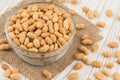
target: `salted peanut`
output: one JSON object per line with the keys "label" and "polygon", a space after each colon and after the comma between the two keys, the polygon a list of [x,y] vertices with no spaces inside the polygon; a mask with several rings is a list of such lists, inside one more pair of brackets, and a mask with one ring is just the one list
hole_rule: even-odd
{"label": "salted peanut", "polygon": [[99,68],[103,66],[102,62],[98,61],[93,61],[91,65],[94,67]]}
{"label": "salted peanut", "polygon": [[90,59],[86,58],[82,59],[83,63],[87,65],[90,65],[91,63]]}
{"label": "salted peanut", "polygon": [[0,45],[3,44],[4,44],[8,43],[6,38],[2,38],[4,39],[0,39]]}
{"label": "salted peanut", "polygon": [[14,38],[13,41],[15,44],[19,46],[20,44],[20,40],[19,42],[18,38]]}
{"label": "salted peanut", "polygon": [[20,34],[20,30],[19,32],[16,28],[14,32],[16,34],[14,35],[19,35]]}
{"label": "salted peanut", "polygon": [[52,2],[52,0],[46,0],[46,2]]}
{"label": "salted peanut", "polygon": [[94,44],[91,49],[92,52],[95,52],[99,49],[99,45],[98,44]]}
{"label": "salted peanut", "polygon": [[116,80],[120,80],[120,74],[118,72],[114,72],[113,75],[113,79]]}
{"label": "salted peanut", "polygon": [[15,26],[15,28],[19,31],[23,31],[22,25],[18,22],[17,22]]}
{"label": "salted peanut", "polygon": [[7,69],[5,72],[5,77],[9,78],[11,73],[11,69]]}
{"label": "salted peanut", "polygon": [[42,46],[46,45],[46,43],[44,39],[43,38],[40,42],[40,43]]}
{"label": "salted peanut", "polygon": [[93,15],[95,16],[93,17],[98,17],[99,15],[99,14],[98,10],[94,10]]}
{"label": "salted peanut", "polygon": [[44,20],[48,21],[49,19],[49,17],[45,15],[43,17]]}
{"label": "salted peanut", "polygon": [[22,23],[23,23],[27,21],[28,19],[29,18],[24,18],[19,22]]}
{"label": "salted peanut", "polygon": [[88,7],[84,6],[83,8],[82,6],[82,11],[86,13],[86,14],[90,11]]}
{"label": "salted peanut", "polygon": [[8,24],[8,26],[11,26],[15,23],[13,21],[9,21]]}
{"label": "salted peanut", "polygon": [[53,49],[57,49],[58,48],[58,44],[56,42],[55,44],[55,48]]}
{"label": "salted peanut", "polygon": [[27,47],[24,45],[20,45],[20,48],[22,48],[26,50],[27,50]]}
{"label": "salted peanut", "polygon": [[70,38],[70,36],[66,35],[63,36],[66,41],[68,41]]}
{"label": "salted peanut", "polygon": [[12,74],[20,72],[19,71],[19,69],[17,68],[13,68],[11,71]]}
{"label": "salted peanut", "polygon": [[74,56],[76,60],[83,60],[84,58],[84,54],[82,53],[76,53],[75,56]]}
{"label": "salted peanut", "polygon": [[65,3],[67,1],[65,0],[59,0],[63,3]]}
{"label": "salted peanut", "polygon": [[106,25],[106,23],[102,21],[98,21],[100,22],[96,22],[96,25],[102,28],[104,28]]}
{"label": "salted peanut", "polygon": [[111,69],[112,68],[114,67],[114,64],[109,62],[109,63],[106,64],[106,67]]}
{"label": "salted peanut", "polygon": [[[68,30],[69,29],[69,20],[67,19],[64,20],[63,25],[65,29]],[[59,25],[61,25],[59,24]],[[61,26],[60,27],[61,27]]]}
{"label": "salted peanut", "polygon": [[87,80],[93,80],[91,78],[87,78]]}
{"label": "salted peanut", "polygon": [[79,74],[77,73],[72,73],[68,76],[68,80],[74,80],[78,78],[79,76]]}
{"label": "salted peanut", "polygon": [[38,6],[37,5],[33,5],[32,7],[32,11],[34,11],[34,12],[38,10]]}
{"label": "salted peanut", "polygon": [[45,23],[44,26],[41,31],[43,33],[49,32],[48,31],[48,27]]}
{"label": "salted peanut", "polygon": [[94,17],[93,13],[89,11],[87,14],[87,15],[89,19],[93,19]]}
{"label": "salted peanut", "polygon": [[66,32],[65,28],[60,27],[59,30],[59,32],[63,34],[64,36],[66,33]]}
{"label": "salted peanut", "polygon": [[38,49],[33,47],[34,48],[30,48],[27,50],[34,52],[38,52]]}
{"label": "salted peanut", "polygon": [[23,28],[24,31],[28,31],[28,26],[27,22],[26,22],[22,24]]}
{"label": "salted peanut", "polygon": [[47,70],[43,70],[42,72],[45,77],[49,79],[53,78],[52,77],[52,73],[51,72]]}
{"label": "salted peanut", "polygon": [[106,13],[106,16],[111,17],[112,17],[113,14],[111,10],[109,8]]}
{"label": "salted peanut", "polygon": [[114,55],[116,58],[120,58],[120,50],[117,50],[114,54]]}
{"label": "salted peanut", "polygon": [[47,44],[51,45],[53,42],[51,38],[50,37],[46,37],[45,40]]}
{"label": "salted peanut", "polygon": [[13,73],[15,74],[11,74],[10,77],[11,80],[19,80],[20,78],[20,74],[18,73]]}
{"label": "salted peanut", "polygon": [[120,63],[120,59],[117,59],[116,61],[119,65]]}
{"label": "salted peanut", "polygon": [[2,68],[5,70],[9,69],[9,66],[6,64],[2,64]]}
{"label": "salted peanut", "polygon": [[63,37],[59,37],[58,40],[60,43],[60,44],[64,45],[66,42],[66,41]]}
{"label": "salted peanut", "polygon": [[28,25],[32,25],[35,21],[32,19],[33,20],[28,20],[27,23]]}
{"label": "salted peanut", "polygon": [[58,21],[58,16],[57,15],[53,16],[53,19],[52,20],[54,23]]}
{"label": "salted peanut", "polygon": [[90,45],[94,43],[93,42],[91,39],[84,39],[82,42],[82,44],[86,45]]}
{"label": "salted peanut", "polygon": [[83,29],[84,27],[85,29],[85,24],[81,23],[77,23],[79,24],[76,24],[76,28],[79,30]]}
{"label": "salted peanut", "polygon": [[[47,22],[49,30],[50,33],[54,33],[53,25],[52,21],[49,21]],[[56,21],[57,23],[57,18]]]}
{"label": "salted peanut", "polygon": [[27,35],[30,39],[37,39],[37,36],[32,32],[28,32]]}
{"label": "salted peanut", "polygon": [[102,53],[103,56],[108,58],[109,57],[113,56],[111,55],[113,54],[108,51],[106,51]]}
{"label": "salted peanut", "polygon": [[28,48],[32,48],[33,47],[33,43],[31,42],[30,42],[26,45]]}
{"label": "salted peanut", "polygon": [[49,45],[45,45],[38,50],[41,52],[47,52],[49,49]]}
{"label": "salted peanut", "polygon": [[33,46],[34,44],[35,48],[39,48],[40,46],[40,41],[38,39],[34,39],[33,42]]}
{"label": "salted peanut", "polygon": [[36,24],[36,28],[41,29],[43,27],[43,23],[41,22],[37,22]]}
{"label": "salted peanut", "polygon": [[73,9],[68,9],[68,12],[73,15],[77,14],[76,13]]}
{"label": "salted peanut", "polygon": [[0,46],[0,50],[5,51],[10,49],[11,48],[9,44],[1,44]]}
{"label": "salted peanut", "polygon": [[17,16],[15,15],[14,15],[9,19],[12,21],[16,21],[17,20]]}
{"label": "salted peanut", "polygon": [[41,36],[42,37],[44,38],[49,36],[52,35],[48,32],[44,33],[42,33]]}
{"label": "salted peanut", "polygon": [[118,47],[118,42],[109,42],[108,45],[110,48],[114,48]]}
{"label": "salted peanut", "polygon": [[108,77],[109,75],[110,77],[110,72],[106,69],[102,69],[101,71],[104,75]]}
{"label": "salted peanut", "polygon": [[78,63],[74,65],[73,69],[77,70],[82,68],[84,66],[80,63]]}
{"label": "salted peanut", "polygon": [[10,32],[9,35],[10,38],[13,39],[16,37],[14,33],[12,32]]}
{"label": "salted peanut", "polygon": [[41,33],[41,29],[37,29],[34,33],[35,35],[39,37]]}
{"label": "salted peanut", "polygon": [[23,44],[26,38],[26,35],[21,35],[19,39],[20,43]]}
{"label": "salted peanut", "polygon": [[95,72],[94,75],[96,79],[100,80],[104,80],[104,75],[100,72]]}
{"label": "salted peanut", "polygon": [[89,35],[88,34],[84,34],[79,38],[83,40],[85,39],[88,39],[89,37]]}
{"label": "salted peanut", "polygon": [[86,55],[90,54],[89,53],[88,49],[86,49],[88,48],[82,45],[81,46],[80,45],[78,49],[84,53]]}
{"label": "salted peanut", "polygon": [[118,15],[117,20],[120,21],[120,16],[119,17]]}
{"label": "salted peanut", "polygon": [[50,51],[54,50],[54,46],[55,48],[54,44],[52,44],[49,49]]}
{"label": "salted peanut", "polygon": [[24,45],[27,45],[30,41],[31,40],[27,37],[24,42]]}
{"label": "salted peanut", "polygon": [[55,43],[57,40],[56,36],[53,34],[49,37],[51,38],[53,43]]}
{"label": "salted peanut", "polygon": [[11,32],[15,29],[11,26],[8,26],[8,31]]}
{"label": "salted peanut", "polygon": [[37,12],[34,12],[33,17],[34,20],[37,20],[39,16]]}
{"label": "salted peanut", "polygon": [[55,36],[60,37],[64,36],[62,34],[58,32],[54,32]]}
{"label": "salted peanut", "polygon": [[73,4],[77,3],[78,0],[71,0],[72,5]]}
{"label": "salted peanut", "polygon": [[59,28],[59,24],[58,23],[54,23],[54,31],[57,32],[58,32]]}
{"label": "salted peanut", "polygon": [[29,14],[28,13],[24,11],[24,12],[21,13],[21,16],[24,18],[28,18],[29,16]]}

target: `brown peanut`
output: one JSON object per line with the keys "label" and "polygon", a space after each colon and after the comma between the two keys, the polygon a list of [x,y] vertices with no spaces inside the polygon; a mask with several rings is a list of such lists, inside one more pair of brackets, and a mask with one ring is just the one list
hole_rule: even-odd
{"label": "brown peanut", "polygon": [[84,46],[82,45],[83,46],[79,46],[79,50],[81,51],[86,55],[90,54],[89,53],[88,49]]}
{"label": "brown peanut", "polygon": [[10,49],[11,48],[9,44],[1,44],[0,46],[0,50],[5,51]]}
{"label": "brown peanut", "polygon": [[11,80],[19,80],[20,78],[20,74],[18,73],[13,73],[15,74],[11,74],[10,77]]}
{"label": "brown peanut", "polygon": [[95,72],[94,75],[96,79],[100,80],[104,80],[104,75],[100,72]]}
{"label": "brown peanut", "polygon": [[82,7],[83,12],[87,13],[86,14],[90,11],[88,7],[84,6],[85,7]]}
{"label": "brown peanut", "polygon": [[36,48],[39,48],[40,46],[40,41],[38,39],[34,39],[33,44]]}
{"label": "brown peanut", "polygon": [[116,58],[120,58],[120,50],[119,50],[115,52],[114,55]]}
{"label": "brown peanut", "polygon": [[117,59],[116,61],[119,65],[120,63],[120,59]]}
{"label": "brown peanut", "polygon": [[77,73],[73,73],[68,76],[68,80],[74,80],[78,78],[79,76],[79,74]]}
{"label": "brown peanut", "polygon": [[106,51],[102,53],[104,57],[111,57],[112,55],[113,54],[107,51]]}
{"label": "brown peanut", "polygon": [[47,70],[43,70],[43,72],[42,72],[45,77],[49,79],[53,78],[52,77],[52,73]]}
{"label": "brown peanut", "polygon": [[19,69],[17,68],[13,68],[11,71],[12,74],[20,72],[19,71]]}
{"label": "brown peanut", "polygon": [[75,56],[74,56],[76,60],[83,60],[84,58],[84,54],[82,53],[76,53]]}
{"label": "brown peanut", "polygon": [[81,37],[82,40],[90,38],[89,37],[89,35],[87,34],[83,34]]}
{"label": "brown peanut", "polygon": [[83,60],[82,58],[83,63],[87,65],[90,65],[91,63],[91,62],[88,58],[84,58]]}
{"label": "brown peanut", "polygon": [[95,16],[93,17],[98,17],[99,15],[99,14],[98,10],[94,10],[93,15]]}
{"label": "brown peanut", "polygon": [[110,72],[106,69],[102,69],[101,72],[106,76],[110,76]]}
{"label": "brown peanut", "polygon": [[77,3],[78,0],[71,0],[72,5],[73,4]]}
{"label": "brown peanut", "polygon": [[39,49],[41,53],[42,52],[47,52],[49,49],[49,45],[45,45]]}
{"label": "brown peanut", "polygon": [[102,21],[98,21],[100,22],[96,22],[96,25],[102,28],[104,28],[106,25],[106,23]]}
{"label": "brown peanut", "polygon": [[98,44],[94,44],[91,49],[92,52],[95,52],[99,49],[99,45]]}
{"label": "brown peanut", "polygon": [[3,38],[4,39],[0,39],[0,45],[3,44],[9,43],[7,41],[7,39]]}
{"label": "brown peanut", "polygon": [[118,42],[109,42],[108,45],[110,48],[114,48],[118,47]]}
{"label": "brown peanut", "polygon": [[9,66],[6,64],[2,64],[2,68],[5,70],[9,69]]}
{"label": "brown peanut", "polygon": [[76,24],[76,28],[79,30],[83,29],[84,27],[85,29],[85,24],[81,23],[77,23],[79,24]]}
{"label": "brown peanut", "polygon": [[109,62],[109,63],[106,64],[106,67],[111,69],[112,68],[114,67],[114,64]]}
{"label": "brown peanut", "polygon": [[11,73],[11,69],[7,69],[5,72],[5,77],[9,78]]}
{"label": "brown peanut", "polygon": [[93,44],[93,41],[89,39],[84,39],[82,42],[82,44],[86,45],[90,45]]}
{"label": "brown peanut", "polygon": [[74,65],[73,69],[77,70],[82,68],[84,66],[80,63],[78,63]]}
{"label": "brown peanut", "polygon": [[93,67],[99,68],[103,66],[102,62],[98,61],[93,61],[92,64]]}
{"label": "brown peanut", "polygon": [[73,15],[77,14],[76,13],[73,9],[68,9],[68,12]]}
{"label": "brown peanut", "polygon": [[111,10],[109,8],[106,13],[106,16],[111,17],[112,17],[113,14]]}
{"label": "brown peanut", "polygon": [[116,80],[120,80],[120,74],[118,72],[114,72],[113,75],[113,79]]}

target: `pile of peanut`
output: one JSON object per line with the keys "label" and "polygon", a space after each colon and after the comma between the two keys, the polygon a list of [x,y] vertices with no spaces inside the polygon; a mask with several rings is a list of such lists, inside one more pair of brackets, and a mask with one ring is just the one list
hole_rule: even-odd
{"label": "pile of peanut", "polygon": [[54,50],[66,44],[71,37],[72,34],[74,30],[74,26],[71,18],[70,15],[63,10],[54,5],[43,6],[37,5],[32,5],[25,8],[20,9],[16,14],[11,17],[8,23],[8,30],[10,39],[18,46],[24,49],[35,52],[45,52],[49,51]]}

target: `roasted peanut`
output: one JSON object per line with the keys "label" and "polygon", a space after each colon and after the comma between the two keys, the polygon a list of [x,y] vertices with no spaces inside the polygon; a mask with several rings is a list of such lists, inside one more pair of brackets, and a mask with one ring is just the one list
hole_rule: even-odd
{"label": "roasted peanut", "polygon": [[100,72],[95,72],[94,75],[96,79],[100,80],[104,80],[104,75]]}
{"label": "roasted peanut", "polygon": [[0,50],[5,51],[10,49],[11,48],[9,44],[1,44],[0,46]]}
{"label": "roasted peanut", "polygon": [[52,2],[52,0],[46,0],[46,2]]}
{"label": "roasted peanut", "polygon": [[120,50],[119,50],[115,52],[114,55],[116,58],[120,58]]}
{"label": "roasted peanut", "polygon": [[65,0],[59,0],[63,3],[65,3],[67,1]]}
{"label": "roasted peanut", "polygon": [[111,17],[112,17],[113,14],[111,10],[109,8],[106,13],[106,16]]}
{"label": "roasted peanut", "polygon": [[3,38],[4,39],[0,39],[0,45],[3,44],[9,43],[7,41],[7,39]]}
{"label": "roasted peanut", "polygon": [[113,54],[107,51],[106,51],[102,53],[104,57],[111,57],[112,55]]}
{"label": "roasted peanut", "polygon": [[80,39],[85,40],[83,39],[88,39],[89,37],[89,35],[87,34],[83,34]]}
{"label": "roasted peanut", "polygon": [[91,62],[88,58],[84,58],[83,60],[82,58],[83,63],[87,65],[90,65],[91,63]]}
{"label": "roasted peanut", "polygon": [[99,45],[98,44],[94,44],[91,49],[92,52],[95,52],[99,49]]}
{"label": "roasted peanut", "polygon": [[72,5],[73,4],[77,3],[78,0],[71,0]]}
{"label": "roasted peanut", "polygon": [[39,48],[40,46],[40,41],[38,39],[34,39],[33,44],[36,48]]}
{"label": "roasted peanut", "polygon": [[120,59],[117,59],[116,61],[119,65],[120,63]]}
{"label": "roasted peanut", "polygon": [[15,74],[11,74],[10,77],[11,80],[19,80],[20,78],[20,74],[18,73],[13,73]]}
{"label": "roasted peanut", "polygon": [[106,25],[106,23],[102,21],[98,21],[100,22],[96,22],[96,25],[102,28],[104,28]]}
{"label": "roasted peanut", "polygon": [[118,15],[117,20],[120,21],[120,16],[119,17]]}
{"label": "roasted peanut", "polygon": [[49,49],[49,45],[45,45],[38,50],[41,52],[47,52]]}
{"label": "roasted peanut", "polygon": [[2,64],[2,68],[5,70],[9,69],[9,66],[6,64]]}
{"label": "roasted peanut", "polygon": [[66,42],[66,41],[63,37],[59,37],[58,40],[60,43],[60,44],[64,45]]}
{"label": "roasted peanut", "polygon": [[108,45],[110,48],[114,48],[118,47],[118,42],[109,42]]}
{"label": "roasted peanut", "polygon": [[92,64],[93,67],[95,67],[99,68],[103,66],[102,62],[98,61],[93,61]]}
{"label": "roasted peanut", "polygon": [[114,65],[113,63],[108,63],[107,62],[106,67],[111,69],[112,67],[113,69]]}
{"label": "roasted peanut", "polygon": [[79,24],[76,24],[76,28],[79,30],[85,28],[85,24],[81,23],[77,23]]}
{"label": "roasted peanut", "polygon": [[45,77],[49,79],[53,78],[52,77],[52,73],[47,70],[43,70],[43,72],[42,72]]}
{"label": "roasted peanut", "polygon": [[87,13],[86,14],[90,11],[88,7],[84,6],[85,7],[82,7],[83,12]]}
{"label": "roasted peanut", "polygon": [[74,65],[73,69],[77,70],[82,68],[84,66],[80,63],[78,63]]}
{"label": "roasted peanut", "polygon": [[120,80],[120,74],[118,72],[114,72],[113,75],[113,79],[116,80]]}
{"label": "roasted peanut", "polygon": [[110,72],[106,69],[102,69],[101,72],[106,76],[110,76]]}
{"label": "roasted peanut", "polygon": [[93,15],[95,16],[93,17],[98,17],[99,15],[99,14],[98,10],[94,10]]}
{"label": "roasted peanut", "polygon": [[90,45],[93,44],[93,41],[89,39],[84,39],[82,42],[82,44],[86,45]]}
{"label": "roasted peanut", "polygon": [[9,78],[11,73],[11,69],[7,69],[5,72],[5,77]]}
{"label": "roasted peanut", "polygon": [[87,47],[86,47],[82,45],[83,46],[79,46],[79,50],[83,52],[86,56],[87,55],[89,54],[88,48],[87,50]]}
{"label": "roasted peanut", "polygon": [[11,71],[12,74],[20,72],[19,71],[19,69],[17,68],[13,68]]}
{"label": "roasted peanut", "polygon": [[84,54],[82,53],[76,53],[75,56],[74,56],[76,60],[83,60],[84,58]]}
{"label": "roasted peanut", "polygon": [[68,76],[68,80],[74,80],[78,78],[79,76],[79,74],[77,73],[72,73]]}
{"label": "roasted peanut", "polygon": [[73,15],[77,14],[76,13],[73,9],[68,9],[68,12]]}
{"label": "roasted peanut", "polygon": [[89,11],[87,14],[87,15],[89,19],[93,19],[94,17],[93,13]]}

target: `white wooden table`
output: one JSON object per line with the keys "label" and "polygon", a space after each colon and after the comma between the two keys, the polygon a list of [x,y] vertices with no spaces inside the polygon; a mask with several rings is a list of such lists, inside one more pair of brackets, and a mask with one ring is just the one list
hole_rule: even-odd
{"label": "white wooden table", "polygon": [[[113,49],[109,48],[107,44],[111,41],[115,41],[120,42],[119,40],[120,32],[120,21],[116,21],[118,20],[116,19],[119,14],[120,16],[120,0],[78,0],[78,3],[74,5],[72,4],[70,4],[70,0],[66,0],[68,1],[64,4],[67,6],[73,9],[78,13],[84,17],[89,20],[86,15],[82,12],[81,8],[83,7],[81,6],[87,6],[93,11],[95,9],[96,9],[100,12],[100,16],[99,17],[89,21],[92,21],[90,22],[96,23],[96,21],[104,21],[108,24],[107,25],[105,28],[101,29],[100,36],[101,34],[104,38],[104,39],[98,42],[99,46],[100,46],[99,50],[95,53],[91,53],[91,55],[87,56],[92,61],[96,60],[101,61],[102,61],[104,65],[109,62],[113,62],[115,65],[116,66],[109,71],[112,73],[116,71],[120,73],[120,65],[118,65],[115,61],[117,60],[113,57],[109,58],[105,58],[101,55],[103,51],[109,51],[114,54],[114,53],[116,50],[120,50],[120,44],[119,42],[119,47],[115,49]],[[77,72],[81,75],[80,76],[77,80],[85,80],[89,77],[93,79],[91,80],[95,80],[95,79],[93,75],[94,72],[100,71],[100,69],[91,67],[92,66],[88,66],[84,65],[84,67],[80,70],[76,71],[72,70],[73,65],[79,61],[73,61],[73,63],[67,67],[66,68],[64,71],[59,74],[54,78],[52,79],[55,80],[67,80],[68,75],[73,72]],[[0,0],[0,14],[1,14],[9,7],[13,6],[21,0]],[[111,9],[113,12],[113,17],[111,18],[106,17],[106,11],[107,9]],[[1,67],[0,68],[0,80],[10,80],[6,78],[4,76],[4,69],[3,71]],[[105,78],[105,80],[113,80],[112,77],[112,76]],[[20,75],[22,76],[21,80],[25,80],[24,76]]]}

